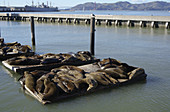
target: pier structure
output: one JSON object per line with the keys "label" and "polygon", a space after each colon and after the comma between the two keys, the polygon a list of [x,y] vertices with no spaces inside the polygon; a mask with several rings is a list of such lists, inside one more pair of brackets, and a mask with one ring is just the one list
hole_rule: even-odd
{"label": "pier structure", "polygon": [[[96,25],[100,25],[104,24],[110,26],[110,25],[121,26],[125,25],[129,27],[139,26],[142,27],[150,27],[155,28],[164,27],[168,29],[170,29],[170,16],[140,16],[122,15],[95,15],[95,23]],[[39,22],[55,22],[62,23],[64,22],[68,24],[72,23],[75,24],[85,23],[86,24],[90,24],[91,15],[87,15],[69,14],[23,14],[5,13],[0,13],[0,20],[13,21],[30,21],[30,17],[34,17],[34,21],[35,20]]]}

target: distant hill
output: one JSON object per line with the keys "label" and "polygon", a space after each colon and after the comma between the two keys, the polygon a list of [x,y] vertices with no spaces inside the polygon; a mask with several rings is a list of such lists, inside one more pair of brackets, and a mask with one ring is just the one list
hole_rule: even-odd
{"label": "distant hill", "polygon": [[170,11],[170,3],[168,2],[158,1],[154,1],[156,2],[151,2],[139,4],[132,4],[128,2],[124,2],[108,3],[98,3],[88,2],[83,4],[79,4],[69,9],[72,10],[166,10]]}

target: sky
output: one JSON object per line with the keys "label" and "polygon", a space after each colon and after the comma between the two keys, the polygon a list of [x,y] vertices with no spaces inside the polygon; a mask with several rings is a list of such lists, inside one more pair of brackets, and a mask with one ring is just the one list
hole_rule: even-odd
{"label": "sky", "polygon": [[[45,2],[43,3],[47,4],[47,1],[48,1],[48,4],[50,4],[50,1],[52,5],[55,6],[59,7],[60,8],[68,8],[74,6],[78,4],[82,4],[86,2],[90,2],[103,3],[114,3],[120,1],[127,1],[131,3],[143,3],[155,1],[159,1],[157,0],[69,0],[65,1],[67,0],[33,0],[35,5],[37,5],[39,1],[39,3]],[[32,5],[32,0],[0,0],[0,6],[19,6]],[[170,2],[170,0],[158,0],[161,1]]]}

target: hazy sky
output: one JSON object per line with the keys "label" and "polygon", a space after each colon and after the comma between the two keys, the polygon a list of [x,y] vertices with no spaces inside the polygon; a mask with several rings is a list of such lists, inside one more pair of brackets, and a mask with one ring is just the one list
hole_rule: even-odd
{"label": "hazy sky", "polygon": [[[74,6],[78,4],[81,4],[86,2],[90,2],[103,3],[114,3],[118,1],[127,1],[133,3],[142,3],[154,1],[159,1],[157,0],[93,0],[95,1],[91,0],[66,0],[68,1],[64,0],[37,0],[33,0],[35,5],[39,3],[38,2],[40,3],[45,2],[43,3],[47,4],[47,1],[48,1],[49,5],[51,1],[51,4],[54,6],[58,6],[56,7],[62,8]],[[32,4],[32,0],[0,0],[0,6],[1,6],[5,4],[7,6],[21,6],[30,5]],[[170,0],[164,0],[162,1],[170,2]],[[163,0],[158,0],[161,1]]]}

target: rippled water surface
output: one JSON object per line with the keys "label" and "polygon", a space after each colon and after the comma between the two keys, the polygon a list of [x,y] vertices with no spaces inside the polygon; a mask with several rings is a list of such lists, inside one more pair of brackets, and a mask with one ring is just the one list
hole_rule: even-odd
{"label": "rippled water surface", "polygon": [[[128,85],[113,89],[101,91],[99,92],[58,102],[53,104],[47,105],[43,105],[33,98],[29,96],[23,92],[20,85],[17,80],[20,76],[8,70],[0,64],[0,112],[49,112],[53,111],[60,112],[96,112],[94,111],[103,112],[168,112],[170,109],[170,51],[170,30],[162,28],[155,29],[149,28],[143,28],[135,27],[131,28],[125,27],[117,27],[113,26],[109,27],[105,26],[96,26],[96,49],[95,53],[97,58],[104,58],[111,57],[127,63],[131,65],[140,67],[144,68],[148,75],[147,80],[137,83]],[[49,52],[53,53],[68,52],[76,52],[82,50],[89,50],[90,36],[90,29],[89,25],[58,24],[58,23],[53,24],[49,23],[36,23],[36,51],[41,54]],[[29,22],[12,22],[0,21],[1,32],[6,42],[10,42],[17,41],[23,44],[27,44],[31,45],[30,30],[30,26]]]}

